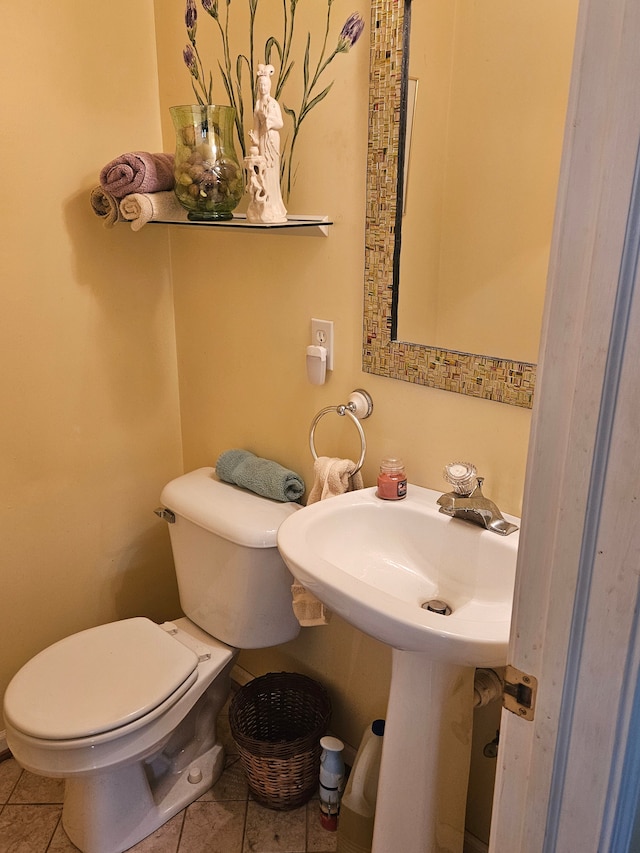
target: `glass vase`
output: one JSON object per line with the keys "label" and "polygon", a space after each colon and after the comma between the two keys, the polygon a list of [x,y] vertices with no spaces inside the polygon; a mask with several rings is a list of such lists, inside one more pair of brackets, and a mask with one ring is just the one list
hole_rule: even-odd
{"label": "glass vase", "polygon": [[170,111],[176,134],[176,146],[174,170],[175,183],[174,192],[181,205],[188,210],[188,219],[194,221],[230,220],[243,194],[243,174],[234,149],[233,138],[235,109],[229,106],[209,105],[171,106]]}

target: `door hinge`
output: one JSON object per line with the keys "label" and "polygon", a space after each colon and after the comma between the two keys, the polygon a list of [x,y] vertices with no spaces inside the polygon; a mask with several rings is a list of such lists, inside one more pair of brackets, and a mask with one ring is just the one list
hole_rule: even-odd
{"label": "door hinge", "polygon": [[523,719],[530,721],[534,719],[536,697],[538,683],[536,678],[508,664],[505,668],[503,698],[503,707]]}

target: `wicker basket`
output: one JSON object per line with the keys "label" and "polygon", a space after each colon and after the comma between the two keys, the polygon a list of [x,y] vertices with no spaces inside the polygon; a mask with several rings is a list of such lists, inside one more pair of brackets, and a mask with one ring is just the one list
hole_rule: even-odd
{"label": "wicker basket", "polygon": [[272,809],[283,810],[293,809],[307,802],[318,787],[321,748],[319,742],[327,729],[331,713],[331,706],[326,690],[316,681],[300,674],[280,672],[267,674],[254,679],[238,691],[231,703],[229,717],[232,736],[237,744],[251,793],[258,802]]}

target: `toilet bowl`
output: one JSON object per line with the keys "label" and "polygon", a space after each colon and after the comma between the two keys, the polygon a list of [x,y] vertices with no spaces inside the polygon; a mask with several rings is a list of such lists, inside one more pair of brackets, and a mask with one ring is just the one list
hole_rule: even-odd
{"label": "toilet bowl", "polygon": [[174,480],[161,493],[168,519],[181,603],[186,616],[160,625],[140,616],[103,625],[69,636],[39,653],[15,675],[6,692],[4,707],[7,741],[17,762],[33,773],[66,780],[62,824],[71,841],[85,853],[120,853],[146,837],[214,784],[224,767],[224,751],[216,729],[216,719],[230,692],[230,672],[239,649],[274,645],[294,638],[300,629],[291,609],[290,575],[276,550],[275,539],[280,522],[298,507],[267,500],[218,481],[212,468],[203,468]]}
{"label": "toilet bowl", "polygon": [[[5,702],[7,738],[16,760],[32,773],[66,779],[62,826],[75,845],[87,853],[111,853],[128,849],[157,828],[209,788],[223,771],[224,751],[216,736],[216,718],[228,696],[230,671],[237,652],[208,636],[186,618],[161,626],[142,618],[100,626],[66,638],[33,658],[10,683]],[[155,684],[132,679],[132,663],[140,666],[139,675],[155,669],[169,658],[169,676]],[[114,670],[119,664],[126,674],[113,680]]]}

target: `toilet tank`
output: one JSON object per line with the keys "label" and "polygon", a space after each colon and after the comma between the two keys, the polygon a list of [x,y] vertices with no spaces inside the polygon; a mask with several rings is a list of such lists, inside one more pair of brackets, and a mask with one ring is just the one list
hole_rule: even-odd
{"label": "toilet tank", "polygon": [[291,588],[292,578],[276,547],[277,530],[284,519],[301,507],[297,504],[276,502],[220,481],[211,467],[205,467],[176,478],[164,487],[160,500],[175,516],[175,522],[169,524],[169,528],[181,605],[186,616],[209,634],[231,646],[242,649],[261,648],[279,644],[295,638],[301,629],[292,609]]}

